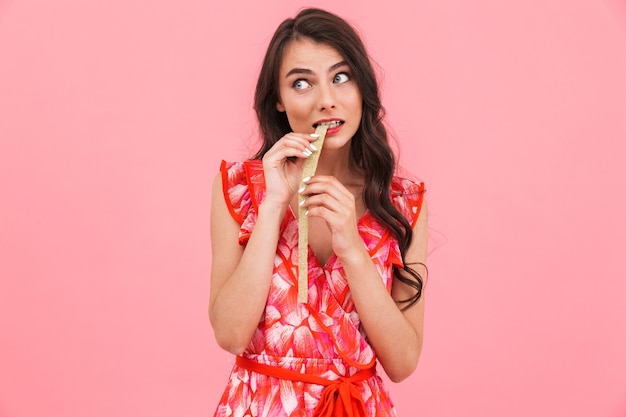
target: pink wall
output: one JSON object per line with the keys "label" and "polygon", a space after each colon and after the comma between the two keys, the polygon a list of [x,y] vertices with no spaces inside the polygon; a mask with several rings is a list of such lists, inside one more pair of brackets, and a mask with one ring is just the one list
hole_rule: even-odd
{"label": "pink wall", "polygon": [[[206,314],[210,268],[209,189],[220,159],[242,159],[254,148],[251,96],[262,53],[275,26],[306,2],[273,0],[259,2],[159,1],[0,0],[0,417],[208,416],[214,409],[234,359],[215,346]],[[626,6],[619,0],[466,1],[370,2],[354,1],[317,1],[359,25],[375,59],[384,70],[384,101],[401,148],[403,165],[427,182],[433,232],[425,348],[419,369],[409,380],[391,387],[401,416],[517,416],[626,417],[626,265],[624,258],[626,195]]]}

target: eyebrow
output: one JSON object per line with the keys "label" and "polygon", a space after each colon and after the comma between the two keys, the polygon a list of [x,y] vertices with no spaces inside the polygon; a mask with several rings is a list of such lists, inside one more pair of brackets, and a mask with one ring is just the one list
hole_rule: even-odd
{"label": "eyebrow", "polygon": [[[285,79],[286,78],[293,74],[303,74],[312,75],[313,71],[309,69],[305,68],[293,68],[285,75]],[[347,61],[343,60],[329,67],[328,71],[329,73],[343,66],[347,66],[348,65]]]}

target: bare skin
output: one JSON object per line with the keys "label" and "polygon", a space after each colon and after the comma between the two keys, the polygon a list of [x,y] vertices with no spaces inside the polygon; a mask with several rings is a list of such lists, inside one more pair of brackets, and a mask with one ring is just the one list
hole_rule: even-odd
{"label": "bare skin", "polygon": [[[293,41],[285,54],[280,73],[280,100],[276,109],[286,112],[293,129],[303,133],[289,133],[279,140],[263,157],[267,196],[259,207],[257,222],[245,248],[238,244],[240,226],[230,215],[223,195],[220,176],[216,177],[213,187],[211,216],[212,264],[209,314],[218,345],[234,354],[240,354],[247,347],[263,313],[268,295],[278,240],[279,226],[289,206],[297,213],[297,193],[304,160],[310,153],[314,124],[323,120],[341,120],[341,126],[328,134],[315,176],[308,181],[303,193],[310,223],[309,243],[320,263],[324,264],[333,253],[343,265],[355,306],[370,343],[389,378],[397,382],[406,378],[415,370],[421,352],[423,336],[424,296],[409,309],[402,312],[394,299],[405,299],[413,295],[412,289],[395,279],[389,295],[358,233],[357,222],[366,210],[362,197],[363,174],[349,163],[350,143],[361,117],[361,96],[341,57],[333,48],[305,40]],[[425,203],[414,230],[414,238],[405,255],[405,262],[412,265],[417,272],[425,276],[424,268],[417,264],[426,262],[427,248],[427,209]]]}

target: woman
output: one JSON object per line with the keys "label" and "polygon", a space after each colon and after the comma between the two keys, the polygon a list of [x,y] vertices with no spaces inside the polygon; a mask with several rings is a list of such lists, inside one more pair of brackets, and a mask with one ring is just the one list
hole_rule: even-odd
{"label": "woman", "polygon": [[[392,381],[401,381],[415,371],[422,346],[424,299],[422,290],[426,256],[427,224],[422,184],[394,176],[395,162],[382,121],[383,112],[374,73],[363,44],[353,28],[339,17],[318,9],[307,9],[280,24],[268,48],[256,88],[255,107],[264,144],[254,157],[243,163],[223,163],[213,188],[211,230],[213,258],[209,312],[217,343],[238,357],[215,416],[395,416],[394,406],[374,367],[377,359]],[[306,197],[303,204],[309,220],[308,302],[297,302],[297,218],[299,193]],[[329,125],[316,173],[298,190],[304,162],[316,150],[312,144],[316,126],[323,123]]]}

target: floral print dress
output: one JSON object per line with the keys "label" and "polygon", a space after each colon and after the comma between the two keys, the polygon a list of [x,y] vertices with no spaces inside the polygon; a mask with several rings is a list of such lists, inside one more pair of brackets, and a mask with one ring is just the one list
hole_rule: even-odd
{"label": "floral print dress", "polygon": [[[301,373],[318,375],[331,380],[350,376],[375,365],[376,357],[360,324],[340,261],[333,254],[325,265],[321,265],[310,248],[308,252],[308,267],[309,283],[307,303],[297,303],[298,229],[296,215],[289,209],[282,222],[268,299],[264,313],[249,345],[241,356],[253,361]],[[311,417],[325,386],[267,376],[235,365],[215,413],[215,417]],[[264,198],[265,186],[261,160],[243,162],[222,162],[221,169],[224,196],[231,215],[241,226],[238,243],[245,246],[255,225],[258,207]],[[367,211],[358,221],[358,230],[387,289],[391,290],[394,265],[402,267],[402,260],[397,242],[386,227]],[[419,215],[425,186],[394,176],[391,192],[392,202],[414,227]],[[379,376],[375,375],[356,384],[369,416],[395,416],[395,409]]]}

